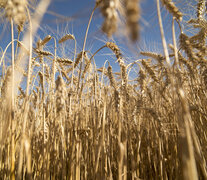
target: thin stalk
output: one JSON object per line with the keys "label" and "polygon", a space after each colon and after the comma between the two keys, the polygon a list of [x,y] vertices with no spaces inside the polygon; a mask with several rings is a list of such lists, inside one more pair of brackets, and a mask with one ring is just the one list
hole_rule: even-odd
{"label": "thin stalk", "polygon": [[16,41],[22,45],[22,47],[23,45],[26,50],[26,48],[23,43],[22,43],[16,39],[13,39],[6,47],[1,57],[0,62],[0,67],[2,63],[5,55],[7,51],[7,50],[11,44],[15,41]]}
{"label": "thin stalk", "polygon": [[[18,51],[19,44],[17,43],[15,51],[15,56],[17,55],[17,49]],[[20,31],[18,31],[18,35],[17,39],[19,42],[20,36]],[[15,58],[16,58],[17,57],[15,57]]]}
{"label": "thin stalk", "polygon": [[[89,60],[90,62],[93,58],[94,67],[95,71],[94,69],[95,84],[95,93],[96,91],[96,75],[97,73],[96,66],[95,62],[94,57],[99,51],[106,47],[106,45],[105,45],[100,48],[93,54],[92,55]],[[82,85],[81,86],[83,86],[83,83],[84,79],[82,79]],[[78,97],[81,97],[81,93],[80,96]],[[82,88],[83,87],[81,87],[81,88]],[[96,95],[95,96],[96,98]]]}
{"label": "thin stalk", "polygon": [[73,79],[74,71],[74,67],[76,55],[76,48],[77,44],[76,39],[74,39],[75,43],[74,47],[75,45],[74,49],[75,47],[74,52],[73,66],[72,74],[71,83],[72,91],[73,89]]}
{"label": "thin stalk", "polygon": [[15,150],[14,133],[14,129],[15,131],[14,124],[14,116],[13,114],[15,106],[14,103],[14,57],[15,59],[14,50],[14,26],[12,18],[10,21],[11,25],[11,33],[12,45],[11,43],[12,47],[12,53],[11,51],[12,57],[12,85],[11,92],[12,90],[11,95],[12,99],[11,104],[11,113],[10,111],[11,115],[10,115],[11,117],[11,135],[12,133],[11,138],[11,179],[14,180],[15,180]]}
{"label": "thin stalk", "polygon": [[167,47],[166,39],[165,38],[164,31],[163,27],[161,14],[160,9],[160,5],[159,0],[157,0],[157,8],[158,18],[159,22],[160,30],[162,41],[164,52],[166,59],[166,61],[169,69],[170,66],[170,62],[169,55]]}
{"label": "thin stalk", "polygon": [[33,31],[32,26],[32,24],[29,11],[28,8],[26,8],[27,10],[30,27],[30,29],[29,33],[30,31],[29,42],[29,55],[28,70],[27,81],[26,94],[27,98],[29,95],[29,90],[30,82],[31,70],[32,54],[32,48],[33,36],[32,29]]}
{"label": "thin stalk", "polygon": [[[104,72],[106,68],[105,68],[107,61],[109,63],[107,59],[104,63],[103,68],[101,79],[101,88],[102,90],[103,80]],[[100,92],[100,98],[101,96],[101,90]]]}
{"label": "thin stalk", "polygon": [[55,81],[56,67],[57,52],[57,45],[56,40],[53,36],[52,38],[54,39],[54,45],[55,43],[54,47],[55,45],[54,50],[54,58],[52,66],[52,89],[54,93],[55,85]]}
{"label": "thin stalk", "polygon": [[79,76],[78,80],[78,84],[77,88],[79,88],[81,73],[82,70],[83,56],[85,49],[87,37],[90,25],[90,23],[91,23],[94,12],[96,10],[97,6],[97,4],[92,11],[92,13],[91,13],[89,21],[87,27],[84,40],[82,51],[82,57],[80,67]]}
{"label": "thin stalk", "polygon": [[107,46],[105,45],[100,48],[91,56],[90,61],[91,61],[94,56],[101,50]]}
{"label": "thin stalk", "polygon": [[11,55],[12,53],[12,95],[11,93],[12,101],[12,110],[15,110],[13,109],[14,107],[14,62],[15,64],[14,59],[15,59],[14,50],[14,26],[12,18],[11,21],[11,35],[12,43],[11,44],[12,50]]}
{"label": "thin stalk", "polygon": [[175,17],[173,17],[172,26],[172,33],[173,41],[174,49],[175,59],[175,63],[176,69],[177,67],[179,70],[178,64],[179,59],[178,61],[178,55],[177,50],[178,52],[177,46],[175,32],[175,27],[174,23]]}
{"label": "thin stalk", "polygon": [[[5,61],[3,61],[2,74],[2,78],[4,78],[5,74]],[[3,55],[4,50],[3,52],[3,50],[1,46],[0,48]]]}

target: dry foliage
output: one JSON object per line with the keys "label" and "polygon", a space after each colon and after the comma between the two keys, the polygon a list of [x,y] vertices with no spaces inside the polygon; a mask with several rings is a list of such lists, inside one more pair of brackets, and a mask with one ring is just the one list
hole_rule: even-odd
{"label": "dry foliage", "polygon": [[[147,59],[140,59],[130,64],[126,63],[119,46],[112,42],[108,42],[93,54],[85,50],[86,36],[83,49],[76,54],[76,36],[68,33],[58,40],[50,35],[37,42],[35,47],[31,47],[18,43],[14,52],[13,38],[11,42],[13,48],[12,53],[13,63],[10,67],[2,66],[0,109],[0,179],[119,179],[207,179],[207,169],[206,165],[207,155],[207,95],[206,91],[207,85],[206,36],[207,22],[204,15],[205,8],[204,1],[200,0],[197,7],[197,19],[191,19],[189,23],[199,29],[198,35],[188,35],[184,33],[185,29],[181,29],[178,46],[174,37],[173,45],[169,45],[170,55],[153,52],[140,52]],[[14,30],[14,25],[21,26],[31,18],[26,13],[28,2],[24,0],[1,0],[0,5]],[[109,36],[116,32],[117,26],[119,0],[98,0],[93,11],[100,8],[105,20],[102,29]],[[139,0],[122,0],[127,8],[125,13],[127,22],[126,23],[132,40],[137,40],[139,33],[139,27],[138,23],[140,16]],[[96,69],[95,54],[105,47],[113,52],[120,67],[120,72],[114,73],[111,64],[106,62],[104,67]],[[58,45],[67,41],[73,41],[75,45],[73,57],[57,57]],[[177,23],[181,23],[183,15],[172,1],[161,0],[163,4],[175,19]],[[14,83],[15,76],[21,73],[27,79],[27,83]],[[131,68],[137,66],[138,75],[132,81],[129,77]],[[20,64],[14,62],[20,62],[23,57],[30,60],[28,67],[24,69]],[[54,48],[47,50],[47,43],[54,44]],[[0,63],[4,64],[4,55],[2,55]],[[170,59],[170,65],[166,59]]]}

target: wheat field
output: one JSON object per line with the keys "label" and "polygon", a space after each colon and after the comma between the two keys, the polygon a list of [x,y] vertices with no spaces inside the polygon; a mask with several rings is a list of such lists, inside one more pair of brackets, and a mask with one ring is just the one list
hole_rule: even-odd
{"label": "wheat field", "polygon": [[[51,2],[47,0],[34,1],[30,0],[0,0],[0,8],[5,21],[9,24],[11,37],[10,42],[5,48],[1,47],[0,60],[1,71],[0,90],[0,179],[48,179],[93,180],[116,179],[120,180],[177,179],[190,180],[207,179],[207,57],[207,48],[206,44],[207,30],[207,0],[197,0],[193,18],[187,19],[186,14],[176,6],[176,2],[171,0],[156,0],[157,16],[163,48],[163,53],[144,51],[139,52],[140,58],[131,62],[126,61],[125,57],[118,45],[110,38],[118,31],[120,19],[124,24],[124,29],[132,45],[140,39],[140,25],[141,11],[140,0],[96,0],[87,25],[81,51],[77,47],[76,34],[65,34],[58,38],[50,34],[38,40],[34,38],[38,31],[38,27]],[[102,32],[110,39],[94,52],[87,47],[88,33],[95,11],[99,11],[103,18]],[[161,13],[162,7],[166,10],[170,18],[172,31],[172,42],[168,44],[165,37]],[[60,46],[69,41],[73,44],[71,57],[63,56],[58,52]],[[103,49],[111,53],[111,60],[107,57],[103,67],[96,66],[99,57],[95,54],[101,54]],[[114,71],[112,66],[114,58],[119,67],[119,71]],[[11,49],[8,63],[7,50]],[[135,69],[137,76],[130,75]],[[185,30],[191,28],[193,34]],[[31,6],[35,7],[33,11],[29,10]],[[51,48],[47,47],[49,42]],[[175,25],[179,30],[175,30]]]}

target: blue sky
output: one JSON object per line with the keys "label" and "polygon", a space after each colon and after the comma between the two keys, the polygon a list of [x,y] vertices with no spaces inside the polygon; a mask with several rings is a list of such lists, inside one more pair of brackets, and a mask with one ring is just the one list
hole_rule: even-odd
{"label": "blue sky", "polygon": [[[49,34],[55,35],[57,39],[64,35],[68,33],[74,34],[77,40],[78,46],[78,51],[80,51],[83,45],[83,42],[86,29],[90,14],[95,4],[95,0],[52,0],[47,13],[44,18],[41,24],[41,29],[38,31],[36,40],[39,37],[43,38]],[[160,52],[162,53],[162,47],[159,28],[156,7],[156,0],[140,0],[141,4],[141,17],[140,24],[141,28],[140,35],[140,39],[136,44],[131,44],[123,34],[119,33],[112,37],[119,46],[123,52],[125,58],[130,62],[131,62],[139,58],[139,54],[140,50]],[[100,31],[103,20],[102,16],[98,8],[94,14],[94,16],[90,28],[87,41],[86,50],[89,50],[93,53],[102,46],[103,46],[106,41],[108,41],[107,37]],[[105,49],[95,57],[96,62],[99,67],[102,66],[105,60],[108,59],[113,66],[118,70],[114,60],[114,57],[109,49]],[[167,38],[168,42],[171,42],[171,31],[172,17],[168,14],[162,6],[161,8],[163,21],[165,30],[165,34]],[[1,24],[1,30],[2,32],[0,37],[1,39],[1,47],[4,49],[8,42],[10,42],[10,37],[9,24]],[[71,56],[72,59],[73,46],[73,42],[67,42],[59,53],[63,52],[63,56]],[[183,6],[186,0],[176,0],[177,5]],[[59,17],[61,16],[67,18],[67,20]],[[187,10],[183,8],[182,10]]]}
{"label": "blue sky", "polygon": [[[49,12],[52,11],[72,19],[68,21],[65,21],[60,18],[47,14],[44,19],[42,23],[46,24],[56,30],[56,34],[60,34],[65,32],[74,34],[81,49],[88,20],[95,3],[95,0],[53,0],[49,8]],[[114,37],[115,40],[120,46],[129,55],[138,56],[134,51],[144,50],[159,51],[163,51],[159,48],[162,48],[156,8],[156,0],[141,0],[141,18],[140,23],[141,29],[140,36],[140,40],[135,44],[126,43],[127,41],[126,37],[122,34],[117,33]],[[90,28],[87,43],[87,48],[96,50],[95,49],[100,47],[108,40],[106,36],[101,32],[100,28],[103,20],[100,12],[98,8],[95,12]],[[171,28],[172,20],[170,15],[168,14],[162,6],[161,11],[162,11],[166,37],[169,37],[169,41],[171,38]],[[129,45],[129,49],[125,47]],[[136,48],[131,48],[131,46],[134,47]]]}
{"label": "blue sky", "polygon": [[[53,0],[49,8],[48,14],[45,17],[42,23],[43,25],[52,27],[55,34],[60,36],[66,33],[73,33],[78,41],[79,50],[82,46],[86,28],[89,18],[91,12],[95,4],[95,0]],[[115,41],[123,51],[123,53],[128,60],[132,61],[138,58],[138,54],[140,50],[160,51],[161,46],[161,42],[156,10],[156,0],[146,0],[141,3],[141,8],[142,10],[140,23],[141,29],[140,36],[140,40],[135,44],[130,44],[127,39],[123,34],[118,33],[113,36]],[[100,31],[103,20],[102,16],[98,8],[95,12],[90,28],[87,43],[86,49],[94,52],[104,44],[108,40],[106,36]],[[115,63],[113,60],[113,56],[106,56],[106,54],[112,54],[109,49],[105,49],[96,56],[97,64],[101,66],[107,58],[111,63],[112,65],[116,67]],[[69,18],[69,21],[65,21],[62,19],[55,16],[50,15],[50,12],[55,12],[59,14]],[[167,16],[162,18],[165,19]]]}

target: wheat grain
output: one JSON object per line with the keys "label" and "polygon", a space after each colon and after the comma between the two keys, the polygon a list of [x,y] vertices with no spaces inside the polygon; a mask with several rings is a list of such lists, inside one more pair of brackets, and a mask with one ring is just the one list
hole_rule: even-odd
{"label": "wheat grain", "polygon": [[53,54],[51,52],[47,51],[40,50],[36,48],[35,49],[34,48],[35,52],[39,54],[39,55],[48,56],[53,56]]}
{"label": "wheat grain", "polygon": [[108,73],[109,81],[110,79],[110,84],[115,90],[116,88],[116,82],[114,77],[113,74],[111,65],[109,64],[107,69]]}
{"label": "wheat grain", "polygon": [[150,57],[156,60],[162,65],[165,58],[161,55],[163,54],[160,54],[152,52],[142,52],[144,51],[140,52],[141,55]]}
{"label": "wheat grain", "polygon": [[45,46],[52,38],[51,35],[47,35],[41,42],[41,46]]}
{"label": "wheat grain", "polygon": [[138,81],[140,85],[141,90],[144,91],[146,87],[146,78],[147,76],[144,70],[140,67]]}
{"label": "wheat grain", "polygon": [[58,42],[58,43],[62,43],[70,39],[75,40],[75,39],[74,35],[70,34],[67,34],[63,36]]}
{"label": "wheat grain", "polygon": [[199,0],[197,4],[197,16],[198,20],[202,19],[203,17],[203,12],[205,4],[205,1],[203,0]]}
{"label": "wheat grain", "polygon": [[192,63],[193,62],[191,62],[186,59],[179,53],[178,54],[179,61],[186,65],[188,69],[192,76],[194,76],[194,69]]}
{"label": "wheat grain", "polygon": [[182,17],[183,15],[175,5],[172,1],[173,0],[161,0],[164,6],[166,6],[166,9],[175,17],[179,20],[182,21]]}
{"label": "wheat grain", "polygon": [[116,56],[118,60],[122,58],[122,56],[120,50],[116,44],[112,42],[108,42],[106,43],[106,47],[107,47],[113,51],[113,52]]}
{"label": "wheat grain", "polygon": [[80,62],[82,58],[82,54],[84,53],[81,52],[79,53],[78,54],[74,64],[74,67],[75,69]]}
{"label": "wheat grain", "polygon": [[180,45],[183,50],[185,50],[186,53],[189,59],[190,60],[195,62],[196,60],[197,59],[193,50],[188,36],[183,33],[181,33],[180,36]]}
{"label": "wheat grain", "polygon": [[111,37],[113,33],[115,33],[117,29],[117,20],[118,16],[117,12],[118,2],[120,1],[116,0],[104,0],[99,3],[101,3],[100,6],[102,14],[103,15],[105,19],[103,24],[102,27],[103,32],[105,32],[109,38],[110,37]]}
{"label": "wheat grain", "polygon": [[9,82],[11,78],[12,74],[12,69],[10,68],[12,67],[8,68],[8,70],[7,70],[5,78],[2,86],[1,93],[2,97],[7,98],[5,97],[10,96],[9,91],[9,89],[12,87],[9,87]]}
{"label": "wheat grain", "polygon": [[85,75],[90,68],[91,66],[91,62],[86,53],[85,52],[84,56],[86,63],[86,64],[81,77],[83,80],[85,77]]}
{"label": "wheat grain", "polygon": [[126,14],[126,24],[128,29],[130,33],[130,37],[132,41],[136,41],[138,39],[139,35],[139,30],[140,28],[138,23],[140,18],[140,13],[139,0],[125,0],[124,2]]}
{"label": "wheat grain", "polygon": [[5,5],[5,13],[7,18],[9,19],[13,19],[16,24],[19,25],[24,24],[24,23],[26,19],[27,18],[26,13],[27,0],[8,0]]}
{"label": "wheat grain", "polygon": [[66,66],[71,65],[72,65],[73,61],[72,60],[67,58],[63,58],[57,57],[56,60],[57,62]]}
{"label": "wheat grain", "polygon": [[141,61],[143,66],[153,79],[155,82],[158,82],[158,80],[155,74],[155,73],[151,67],[150,68],[149,62],[148,62],[144,59]]}
{"label": "wheat grain", "polygon": [[38,73],[40,80],[40,84],[43,91],[44,91],[44,85],[43,82],[44,84],[43,80],[43,76],[42,72],[40,72]]}
{"label": "wheat grain", "polygon": [[67,92],[64,80],[60,77],[62,76],[58,76],[58,77],[56,81],[56,105],[57,113],[62,112],[60,111],[64,110],[65,106],[66,92]]}

